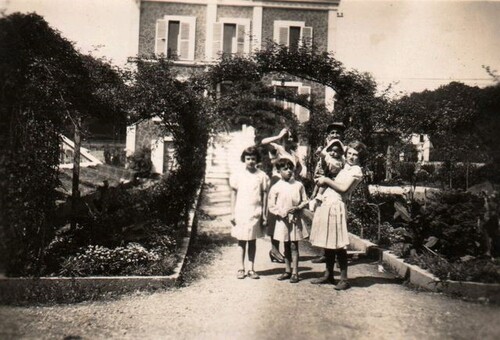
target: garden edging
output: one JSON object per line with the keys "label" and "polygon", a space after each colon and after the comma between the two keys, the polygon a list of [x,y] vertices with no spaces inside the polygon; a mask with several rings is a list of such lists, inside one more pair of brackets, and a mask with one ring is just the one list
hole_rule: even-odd
{"label": "garden edging", "polygon": [[500,284],[496,284],[461,281],[442,281],[431,273],[415,265],[409,264],[388,250],[382,250],[375,244],[369,241],[362,239],[358,236],[350,234],[350,247],[356,250],[364,251],[368,255],[378,253],[378,258],[393,271],[399,276],[403,278],[411,284],[424,290],[443,293],[468,298],[468,299],[489,301],[493,303],[500,304]]}
{"label": "garden edging", "polygon": [[84,300],[108,294],[118,294],[140,290],[156,290],[177,285],[183,270],[196,222],[196,213],[200,198],[203,180],[196,192],[195,200],[188,214],[187,235],[182,240],[179,253],[181,258],[174,269],[174,273],[167,276],[119,276],[61,277],[17,278],[0,277],[0,303],[5,304],[27,302],[33,302],[40,303],[52,301],[63,302],[68,301]]}

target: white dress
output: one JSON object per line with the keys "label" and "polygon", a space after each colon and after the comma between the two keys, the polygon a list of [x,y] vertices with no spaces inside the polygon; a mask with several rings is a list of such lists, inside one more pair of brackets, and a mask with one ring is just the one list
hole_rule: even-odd
{"label": "white dress", "polygon": [[257,169],[253,174],[246,169],[230,177],[230,185],[232,189],[236,190],[236,199],[234,212],[236,225],[232,227],[231,235],[239,240],[248,241],[265,236],[264,235],[261,225],[263,203],[262,198],[263,193],[268,191],[269,185],[269,177],[262,171]]}
{"label": "white dress", "polygon": [[279,241],[298,241],[303,239],[309,235],[300,214],[295,218],[286,214],[289,209],[302,203],[308,200],[307,198],[303,184],[297,181],[292,178],[288,181],[280,180],[272,186],[269,193],[268,204],[269,211],[273,214],[277,216],[273,238]]}
{"label": "white dress", "polygon": [[360,166],[349,166],[347,163],[344,168],[339,173],[335,179],[335,182],[348,181],[354,180],[347,192],[341,194],[328,187],[323,194],[323,200],[321,206],[317,208],[314,214],[311,230],[310,241],[313,246],[330,249],[340,249],[346,247],[349,243],[349,239],[346,220],[347,214],[346,207],[346,203],[349,199],[351,194],[361,181],[363,176]]}

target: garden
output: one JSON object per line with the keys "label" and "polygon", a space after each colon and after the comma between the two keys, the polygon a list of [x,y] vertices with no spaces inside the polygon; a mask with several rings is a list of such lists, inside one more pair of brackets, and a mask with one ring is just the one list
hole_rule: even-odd
{"label": "garden", "polygon": [[[325,128],[333,119],[347,124],[345,140],[359,139],[368,145],[371,154],[364,183],[354,196],[349,221],[353,233],[370,240],[443,279],[500,283],[500,241],[498,219],[499,150],[500,106],[500,84],[482,89],[453,82],[436,90],[395,97],[390,88],[380,91],[371,75],[346,68],[330,55],[306,44],[295,51],[273,44],[249,57],[225,56],[201,73],[194,73],[181,82],[171,60],[154,56],[134,57],[132,69],[119,69],[104,60],[81,54],[37,15],[14,14],[0,19],[0,43],[9,47],[10,55],[1,58],[2,108],[0,153],[1,219],[0,251],[7,276],[72,276],[169,275],[177,262],[179,241],[186,235],[188,214],[204,176],[207,145],[211,135],[245,124],[254,126],[259,135],[271,135],[286,125],[297,131],[312,151],[321,145]],[[75,188],[75,174],[58,170],[60,134],[79,136],[89,122],[112,120],[130,124],[146,121],[154,117],[160,120],[163,134],[173,136],[176,167],[164,175],[152,179],[150,150],[139,150],[127,161],[134,175],[129,184],[93,185],[80,192],[77,186],[95,176],[83,170]],[[277,90],[266,81],[270,78],[307,81],[311,86],[327,86],[335,90],[335,113],[325,107],[323,98]],[[414,133],[431,136],[434,158],[427,162],[416,160],[417,151],[407,139]],[[283,99],[309,109],[310,120],[300,125],[293,113],[278,104]],[[72,195],[61,199],[61,183],[73,187]],[[379,188],[400,187],[402,194],[388,194]],[[316,159],[310,152],[306,162],[311,169]],[[305,184],[310,190],[313,184],[310,179]],[[418,194],[417,187],[429,188]]]}

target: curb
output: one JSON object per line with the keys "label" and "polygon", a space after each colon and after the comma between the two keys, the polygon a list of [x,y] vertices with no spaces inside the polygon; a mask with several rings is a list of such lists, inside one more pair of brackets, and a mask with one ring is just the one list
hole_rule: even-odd
{"label": "curb", "polygon": [[0,304],[17,304],[53,302],[62,303],[90,300],[108,295],[114,295],[132,292],[140,290],[153,291],[175,286],[179,283],[185,265],[185,261],[191,242],[193,232],[196,228],[197,217],[196,212],[204,182],[203,178],[196,193],[195,200],[188,214],[187,236],[183,238],[179,251],[180,259],[175,268],[173,274],[166,276],[119,276],[61,277],[17,278],[10,278],[0,277]]}
{"label": "curb", "polygon": [[486,301],[500,305],[500,284],[483,283],[463,281],[442,281],[431,273],[415,265],[409,264],[388,250],[382,250],[375,244],[367,240],[361,239],[358,235],[349,234],[350,243],[350,247],[355,250],[364,251],[367,256],[372,257],[376,256],[394,272],[411,284],[423,290],[447,294],[448,295],[458,296],[473,300]]}

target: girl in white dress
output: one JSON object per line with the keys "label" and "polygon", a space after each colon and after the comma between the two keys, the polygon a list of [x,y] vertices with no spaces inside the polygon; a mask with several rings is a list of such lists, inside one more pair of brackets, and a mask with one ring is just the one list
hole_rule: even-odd
{"label": "girl in white dress", "polygon": [[316,180],[318,186],[327,188],[323,196],[324,198],[322,204],[315,212],[312,223],[310,241],[313,246],[321,247],[325,249],[326,262],[326,270],[324,276],[311,282],[313,283],[324,283],[333,282],[333,269],[335,261],[335,257],[337,257],[341,273],[341,279],[334,289],[341,290],[349,288],[349,284],[347,280],[347,252],[346,247],[349,243],[349,241],[346,218],[347,213],[346,208],[346,204],[349,200],[352,192],[362,180],[363,174],[360,165],[364,163],[367,155],[366,146],[360,142],[352,142],[346,147],[345,156],[346,163],[344,167],[338,174],[334,180],[326,177],[321,177]]}
{"label": "girl in white dress", "polygon": [[281,178],[276,184],[271,187],[269,194],[269,201],[268,205],[269,211],[276,216],[275,228],[273,238],[284,243],[285,273],[279,276],[278,280],[290,279],[291,284],[299,282],[298,271],[299,253],[298,242],[308,236],[308,234],[300,216],[300,212],[308,203],[308,199],[303,184],[295,180],[293,176],[294,166],[293,162],[288,159],[284,158],[277,161],[276,166],[280,174]]}
{"label": "girl in white dress", "polygon": [[[258,279],[259,275],[254,270],[254,264],[256,249],[256,239],[265,236],[261,226],[266,224],[264,212],[266,211],[267,199],[267,193],[269,186],[269,177],[263,172],[255,167],[260,160],[260,155],[256,147],[249,147],[244,150],[241,156],[241,161],[245,163],[245,170],[236,174],[230,178],[231,194],[231,222],[233,226],[231,233],[233,237],[238,238],[238,246],[240,250],[241,264],[241,269],[238,271],[237,278],[242,279],[247,275],[253,279]],[[248,259],[251,268],[245,275],[245,255],[248,243]]]}

